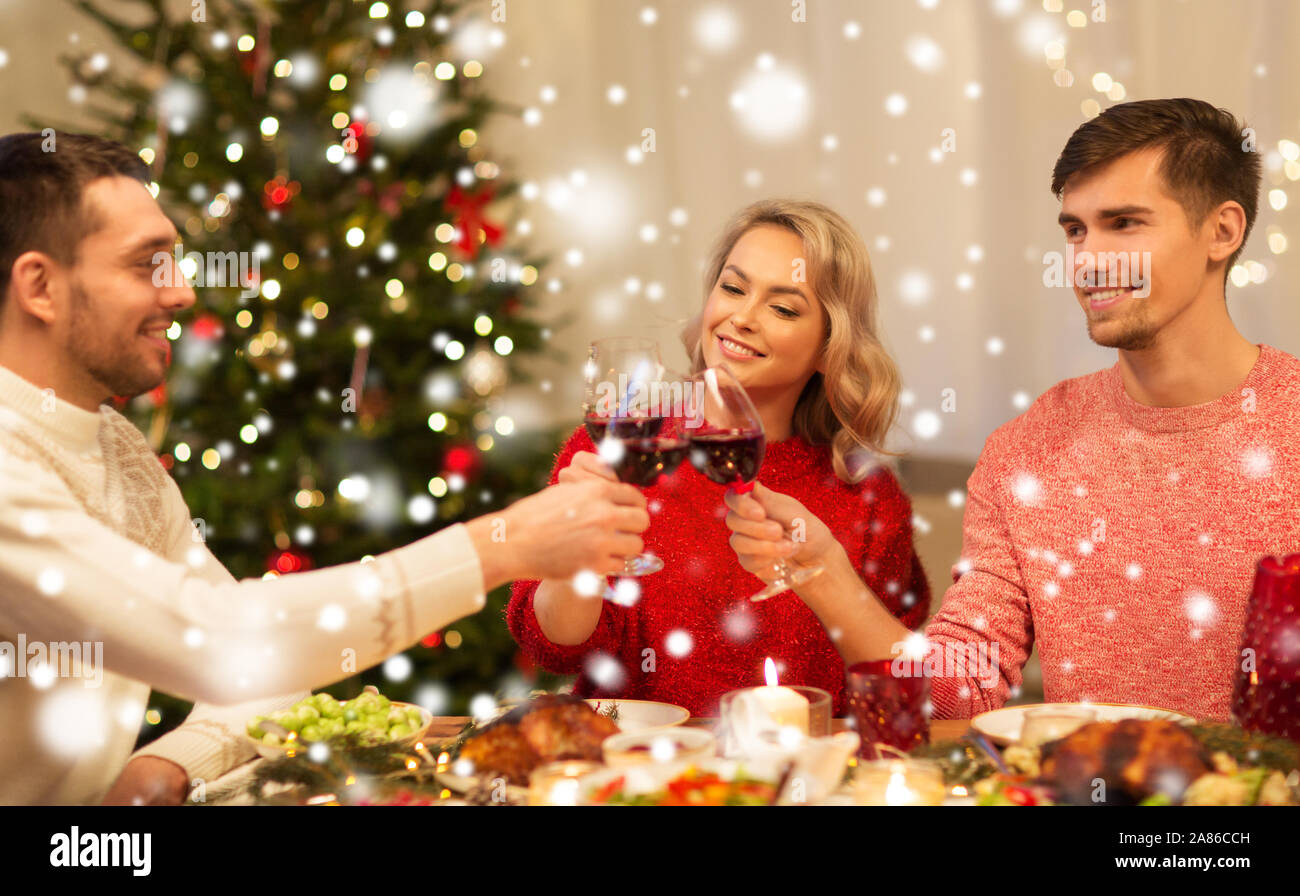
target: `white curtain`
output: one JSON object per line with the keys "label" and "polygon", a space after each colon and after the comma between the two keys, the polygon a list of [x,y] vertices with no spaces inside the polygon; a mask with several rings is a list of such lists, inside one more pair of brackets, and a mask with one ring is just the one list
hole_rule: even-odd
{"label": "white curtain", "polygon": [[[1090,343],[1072,294],[1043,286],[1043,253],[1063,248],[1049,176],[1064,141],[1085,118],[1085,100],[1107,107],[1106,79],[1122,84],[1127,99],[1191,95],[1228,108],[1255,129],[1265,164],[1259,216],[1244,255],[1264,279],[1227,290],[1233,317],[1247,337],[1300,355],[1300,305],[1294,297],[1300,241],[1294,219],[1300,185],[1287,176],[1278,141],[1300,139],[1300,4],[1289,0],[881,0],[496,0],[475,10],[485,25],[461,45],[483,61],[488,92],[532,111],[528,120],[497,119],[480,141],[507,173],[536,187],[536,198],[522,204],[531,244],[554,258],[536,287],[546,317],[571,319],[551,336],[570,361],[537,363],[544,384],[514,387],[503,407],[522,427],[577,422],[580,366],[588,340],[604,335],[649,334],[659,338],[670,363],[684,363],[677,329],[701,304],[700,266],[724,219],[747,203],[770,195],[818,199],[840,210],[859,230],[870,249],[880,289],[885,341],[900,363],[908,393],[897,444],[917,456],[974,461],[989,433],[1057,381],[1111,365],[1115,354]],[[76,121],[79,114],[56,56],[74,40],[119,55],[99,28],[64,4],[0,0],[0,127],[17,131],[23,111]],[[1270,231],[1292,238],[1293,247],[1278,255],[1267,246]],[[1277,188],[1290,195],[1291,203],[1276,211],[1267,198]],[[943,390],[955,389],[955,412],[943,411]],[[646,140],[653,128],[654,152],[627,154]],[[1064,61],[1049,66],[1047,47]],[[393,0],[395,22],[406,4]]]}
{"label": "white curtain", "polygon": [[[1278,141],[1300,141],[1300,4],[1285,2],[1071,1],[1055,12],[1052,1],[964,0],[805,3],[776,0],[709,2],[586,0],[506,0],[503,44],[488,57],[487,72],[501,97],[535,110],[536,123],[498,122],[486,136],[498,160],[539,194],[525,206],[534,244],[555,254],[545,277],[563,285],[544,299],[547,310],[577,315],[552,341],[572,355],[567,366],[543,366],[554,388],[516,393],[511,405],[525,421],[577,420],[578,368],[586,342],[601,335],[654,334],[670,357],[685,363],[676,332],[701,303],[700,265],[726,217],[762,196],[791,196],[825,201],[847,216],[867,242],[877,274],[886,342],[900,363],[908,393],[898,444],[917,455],[974,460],[990,432],[1057,381],[1114,364],[1115,352],[1091,344],[1072,293],[1043,286],[1043,253],[1064,248],[1049,179],[1065,139],[1087,118],[1084,101],[1114,104],[1099,88],[1122,84],[1125,100],[1189,95],[1229,109],[1255,129],[1265,164],[1259,215],[1242,260],[1262,264],[1265,280],[1227,288],[1233,318],[1248,338],[1300,354],[1300,305],[1294,298],[1300,233],[1293,232],[1300,185],[1286,177]],[[1293,239],[1290,250],[1275,255],[1267,245],[1271,229]],[[1069,78],[1050,65],[1045,48],[1057,40]],[[1276,211],[1267,198],[1273,188],[1291,194],[1291,204]],[[656,151],[627,158],[653,128]],[[942,411],[944,389],[955,389],[956,411]],[[1072,9],[1084,16],[1083,28],[1069,24]],[[582,254],[576,267],[564,259],[572,249]]]}

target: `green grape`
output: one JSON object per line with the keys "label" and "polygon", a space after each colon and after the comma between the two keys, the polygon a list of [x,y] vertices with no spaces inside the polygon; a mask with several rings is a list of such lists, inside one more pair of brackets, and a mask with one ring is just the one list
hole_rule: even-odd
{"label": "green grape", "polygon": [[352,734],[359,734],[367,730],[368,730],[366,724],[359,720],[353,720],[345,723],[344,729],[345,733]]}
{"label": "green grape", "polygon": [[301,729],[300,738],[305,741],[318,741],[323,739],[322,731],[319,725],[313,724],[308,724]]}
{"label": "green grape", "polygon": [[406,724],[397,724],[388,729],[388,737],[392,740],[398,740],[402,738],[410,736],[413,732]]}
{"label": "green grape", "polygon": [[404,723],[406,720],[406,713],[400,708],[396,706],[391,706],[388,711],[386,718],[389,725]]}
{"label": "green grape", "polygon": [[278,747],[282,745],[280,738],[276,735],[272,733],[266,733],[261,739],[262,743],[268,746],[274,747]]}
{"label": "green grape", "polygon": [[359,720],[360,714],[355,706],[350,705],[342,712],[342,718],[344,722],[350,724]]}
{"label": "green grape", "polygon": [[302,720],[295,714],[284,711],[275,713],[271,719],[282,727],[292,731],[299,731],[302,726]]}
{"label": "green grape", "polygon": [[312,720],[321,718],[321,713],[313,704],[302,704],[296,711],[297,716],[305,723]]}
{"label": "green grape", "polygon": [[254,739],[262,739],[267,732],[263,731],[259,724],[264,720],[264,717],[259,716],[247,725],[246,732],[248,736]]}

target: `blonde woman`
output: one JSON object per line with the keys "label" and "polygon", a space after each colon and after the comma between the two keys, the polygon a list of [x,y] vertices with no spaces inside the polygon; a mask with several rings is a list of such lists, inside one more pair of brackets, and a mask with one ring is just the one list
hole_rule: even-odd
{"label": "blonde woman", "polygon": [[[705,307],[682,331],[693,371],[724,362],[736,373],[762,418],[768,443],[754,499],[786,495],[808,508],[807,546],[786,541],[780,550],[797,564],[802,547],[824,557],[830,540],[837,542],[867,587],[910,629],[926,619],[930,591],[912,544],[910,503],[887,468],[871,463],[896,416],[899,376],[876,331],[876,290],[867,252],[860,238],[840,215],[818,203],[772,200],[746,207],[726,228],[707,267]],[[551,671],[580,674],[574,691],[583,696],[657,700],[683,705],[699,716],[716,714],[718,699],[729,690],[761,683],[765,658],[776,661],[782,683],[821,687],[832,693],[836,714],[843,714],[844,658],[836,648],[837,626],[820,618],[816,607],[802,597],[817,581],[766,602],[749,602],[758,582],[739,563],[727,521],[726,490],[685,464],[646,490],[652,521],[644,545],[664,561],[665,569],[637,580],[641,590],[635,605],[625,606],[577,594],[568,581],[516,582],[507,612],[509,627],[528,658]],[[580,426],[559,453],[552,482],[615,477]]]}

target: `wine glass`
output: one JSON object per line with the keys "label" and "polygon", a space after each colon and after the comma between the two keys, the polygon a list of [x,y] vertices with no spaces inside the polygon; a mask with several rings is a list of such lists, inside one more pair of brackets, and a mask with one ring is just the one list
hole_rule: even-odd
{"label": "wine glass", "polygon": [[[689,418],[682,423],[689,435],[691,463],[704,475],[715,482],[734,487],[739,494],[752,490],[762,464],[766,443],[762,420],[740,382],[725,363],[702,371],[691,378]],[[784,593],[794,586],[803,584],[822,572],[824,568],[819,565],[792,570],[782,558],[774,562],[776,580],[749,599],[756,602]]]}
{"label": "wine glass", "polygon": [[648,338],[617,337],[595,340],[590,344],[588,360],[584,366],[584,391],[583,406],[584,424],[593,442],[598,445],[604,440],[611,422],[616,424],[615,438],[624,434],[653,435],[657,420],[649,414],[648,395],[638,395],[637,383],[647,384],[661,379],[665,371],[661,360],[657,341]]}
{"label": "wine glass", "polygon": [[[620,480],[644,488],[655,484],[660,476],[672,473],[686,456],[688,444],[675,418],[682,408],[672,402],[671,375],[660,362],[657,342],[644,338],[612,338],[593,341],[585,371],[584,424],[600,455]],[[664,569],[662,560],[647,552],[626,559],[622,576],[644,576]]]}

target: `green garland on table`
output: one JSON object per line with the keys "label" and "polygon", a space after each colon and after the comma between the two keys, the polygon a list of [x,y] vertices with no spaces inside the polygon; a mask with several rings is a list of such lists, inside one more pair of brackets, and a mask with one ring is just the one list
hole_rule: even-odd
{"label": "green garland on table", "polygon": [[1210,753],[1223,752],[1229,755],[1241,766],[1273,769],[1286,774],[1300,768],[1300,745],[1287,739],[1245,730],[1236,726],[1225,724],[1206,723],[1189,726],[1188,730]]}
{"label": "green garland on table", "polygon": [[[368,800],[381,800],[400,789],[414,796],[436,799],[444,789],[432,767],[413,750],[391,742],[375,743],[349,734],[325,742],[330,752],[323,763],[310,759],[307,749],[300,748],[291,756],[287,754],[263,760],[256,765],[247,781],[209,792],[203,804],[216,805],[235,797],[250,797],[258,804],[301,804],[313,796],[334,794],[343,805]],[[449,747],[426,744],[426,752],[435,757]],[[410,768],[411,759],[419,764]],[[269,794],[268,788],[280,788]]]}
{"label": "green garland on table", "polygon": [[975,783],[998,772],[997,768],[985,754],[966,740],[946,740],[916,747],[908,754],[913,758],[934,760],[940,766],[946,787],[963,786],[969,790]]}

